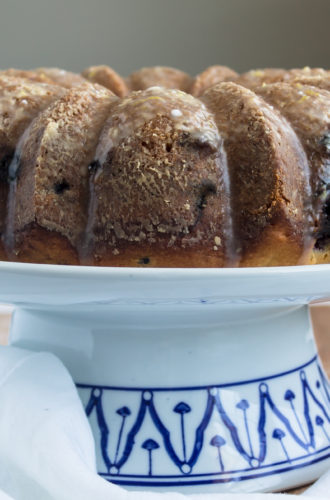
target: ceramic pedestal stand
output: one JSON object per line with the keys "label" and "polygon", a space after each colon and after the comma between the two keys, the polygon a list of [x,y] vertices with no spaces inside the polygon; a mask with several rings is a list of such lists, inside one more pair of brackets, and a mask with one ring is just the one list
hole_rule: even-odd
{"label": "ceramic pedestal stand", "polygon": [[[330,295],[330,266],[274,270],[105,270],[44,266],[16,267],[15,275],[12,267],[6,270],[20,286],[11,285],[6,300],[17,304],[11,331],[11,343],[16,346],[37,350],[48,350],[57,355],[69,369],[77,385],[95,436],[99,473],[117,484],[133,489],[174,490],[192,493],[211,492],[272,491],[297,486],[315,479],[330,466],[330,394],[328,382],[317,357],[307,306],[309,300]],[[24,288],[29,286],[31,295],[23,297]]]}

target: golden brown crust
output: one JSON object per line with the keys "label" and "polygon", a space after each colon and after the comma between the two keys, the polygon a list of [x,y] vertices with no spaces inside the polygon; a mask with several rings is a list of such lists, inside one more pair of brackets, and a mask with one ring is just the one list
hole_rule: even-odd
{"label": "golden brown crust", "polygon": [[88,166],[93,158],[99,135],[104,122],[107,117],[110,105],[115,98],[111,92],[102,87],[87,83],[71,89],[43,112],[25,133],[21,141],[17,175],[12,181],[9,197],[8,212],[9,223],[7,227],[5,242],[10,253],[15,254],[27,243],[22,240],[23,235],[27,239],[24,229],[31,224],[36,224],[42,228],[61,234],[75,247],[82,234],[86,223],[86,199],[88,195]]}
{"label": "golden brown crust", "polygon": [[46,78],[51,80],[51,82],[65,88],[69,88],[83,84],[85,82],[85,78],[79,74],[57,68],[41,67],[34,70],[41,78]]}
{"label": "golden brown crust", "polygon": [[312,255],[309,264],[314,264],[312,265],[319,264],[329,264],[330,262],[330,243],[326,243],[322,248],[323,249],[319,249],[314,247]]}
{"label": "golden brown crust", "polygon": [[[92,258],[87,258],[80,263],[88,265],[104,266],[127,267],[156,267],[165,268],[169,267],[196,268],[215,268],[224,267],[223,261],[217,252],[212,249],[210,250],[204,247],[192,248],[174,248],[156,245],[145,245],[141,244],[137,245],[128,243],[120,250],[118,254],[110,252],[108,248],[100,246]],[[231,266],[235,263],[232,261]]]}
{"label": "golden brown crust", "polygon": [[264,83],[272,83],[282,81],[284,81],[289,78],[289,71],[279,68],[266,68],[264,69],[259,69],[251,70],[238,76],[234,81],[236,83],[252,90],[260,86]]}
{"label": "golden brown crust", "polygon": [[[195,249],[196,257],[203,249],[206,265],[224,266],[232,262],[230,254],[229,201],[225,172],[225,161],[222,150],[221,140],[212,117],[199,101],[181,91],[151,88],[146,91],[135,92],[112,107],[109,120],[103,131],[96,154],[95,171],[92,181],[87,244],[96,261],[105,262],[123,262],[123,256],[136,264],[147,252],[147,257],[160,265],[165,265],[165,259],[172,254],[171,265],[181,265],[183,258],[179,255],[192,255],[190,249]],[[193,259],[189,265],[194,267],[200,263],[200,258],[197,264]]]}
{"label": "golden brown crust", "polygon": [[[0,241],[2,240],[5,227],[5,221],[7,214],[7,202],[9,185],[8,182],[8,170],[13,158],[19,139],[25,130],[38,113],[48,106],[64,93],[64,90],[57,86],[24,79],[17,77],[1,74],[0,77]],[[0,244],[0,254],[4,252],[2,241]]]}
{"label": "golden brown crust", "polygon": [[79,265],[79,260],[77,252],[72,246],[66,238],[55,231],[51,231],[39,226],[35,222],[24,228],[17,238],[21,243],[10,256],[10,260],[14,261],[30,263],[73,265]]}
{"label": "golden brown crust", "polygon": [[2,239],[5,224],[5,220],[7,212],[7,196],[8,192],[7,187],[7,179],[5,178],[1,178],[0,181],[0,261],[7,260],[7,257]]}
{"label": "golden brown crust", "polygon": [[125,97],[128,93],[128,89],[126,84],[123,78],[111,68],[109,66],[102,65],[98,66],[92,66],[87,68],[82,72],[82,76],[92,83],[96,83],[101,85],[112,91],[116,95],[120,97]]}
{"label": "golden brown crust", "polygon": [[79,85],[85,81],[83,77],[75,73],[70,72],[62,69],[56,68],[46,68],[42,67],[31,70],[21,70],[12,68],[5,70],[0,71],[0,76],[6,76],[18,78],[23,78],[32,82],[45,83],[47,84],[58,85],[65,88],[70,88],[73,86]]}
{"label": "golden brown crust", "polygon": [[305,78],[313,78],[315,83],[319,82],[321,86],[325,81],[329,82],[330,76],[330,72],[321,68],[314,68],[306,67],[295,69],[287,70],[279,68],[270,68],[251,70],[238,76],[234,81],[243,86],[253,90],[262,85],[279,82],[289,83],[293,81],[304,83]]}
{"label": "golden brown crust", "polygon": [[221,82],[228,81],[234,81],[238,77],[238,73],[231,69],[225,66],[215,65],[209,67],[201,73],[197,75],[194,79],[191,87],[189,91],[191,94],[197,97],[201,96],[205,91],[207,89]]}
{"label": "golden brown crust", "polygon": [[310,264],[312,256],[313,240],[309,238],[309,243],[303,247],[292,230],[292,225],[283,219],[271,224],[264,229],[262,237],[259,242],[253,242],[248,250],[241,260],[240,267],[271,267],[287,265],[287,266],[296,265],[303,265]]}
{"label": "golden brown crust", "polygon": [[299,83],[292,82],[268,84],[256,89],[256,92],[277,109],[291,124],[299,138],[307,155],[311,172],[311,186],[313,194],[312,202],[313,208],[314,229],[317,239],[316,243],[318,258],[321,258],[321,246],[327,246],[327,237],[330,241],[330,233],[329,229],[330,223],[327,206],[330,198],[329,188],[330,170],[330,144],[327,145],[330,140],[330,92],[314,87],[303,85]]}
{"label": "golden brown crust", "polygon": [[304,85],[292,82],[284,83],[267,84],[256,89],[256,93],[277,109],[291,124],[299,137],[308,155],[311,169],[312,190],[316,194],[320,189],[320,182],[323,177],[325,182],[329,177],[330,173],[329,154],[324,146],[322,142],[330,127],[330,93],[321,89]]}
{"label": "golden brown crust", "polygon": [[288,70],[288,72],[290,80],[292,79],[310,77],[329,78],[330,74],[330,71],[322,68],[311,68],[307,66],[303,68],[296,68]]}
{"label": "golden brown crust", "polygon": [[4,147],[14,150],[16,148],[18,139],[23,133],[27,126],[37,114],[47,107],[56,99],[63,95],[65,90],[57,86],[28,80],[17,77],[8,76],[0,74],[0,135],[1,139],[0,150]]}
{"label": "golden brown crust", "polygon": [[[310,236],[306,231],[310,214],[306,209],[306,203],[309,197],[307,160],[299,142],[290,126],[261,99],[249,90],[231,82],[218,84],[207,91],[201,98],[215,118],[219,130],[224,140],[224,146],[227,156],[231,190],[231,198],[233,202],[233,225],[237,250],[241,259],[240,266],[250,265],[251,254],[254,262],[270,261],[274,265],[297,264],[310,246]],[[272,245],[268,236],[271,231],[281,236],[278,240],[284,249]],[[290,261],[281,259],[286,258],[291,255]]]}
{"label": "golden brown crust", "polygon": [[310,86],[319,88],[325,90],[330,91],[330,72],[327,72],[327,74],[322,76],[321,75],[311,76],[297,76],[293,79],[292,83],[294,84],[298,84]]}
{"label": "golden brown crust", "polygon": [[154,67],[147,67],[133,73],[127,78],[127,85],[130,91],[144,90],[154,86],[161,86],[170,89],[178,89],[188,93],[192,83],[192,79],[189,75],[182,71],[174,68],[161,66],[156,66]]}
{"label": "golden brown crust", "polygon": [[34,82],[42,83],[53,84],[53,82],[50,78],[45,75],[41,73],[39,73],[33,70],[23,70],[12,68],[8,68],[10,69],[2,70],[0,72],[0,76],[7,76],[17,78],[22,78]]}

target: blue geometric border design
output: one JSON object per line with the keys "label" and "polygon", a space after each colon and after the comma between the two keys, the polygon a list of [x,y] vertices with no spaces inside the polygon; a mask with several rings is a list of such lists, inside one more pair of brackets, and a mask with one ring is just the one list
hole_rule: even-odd
{"label": "blue geometric border design", "polygon": [[[235,481],[236,482],[255,479],[272,475],[276,475],[295,470],[318,463],[322,461],[330,458],[330,446],[321,451],[328,450],[328,453],[319,457],[315,458],[298,465],[286,466],[274,471],[273,470],[262,472],[258,470],[254,474],[231,477],[224,477],[226,478],[217,477],[206,480],[198,480],[188,481],[190,480],[180,481],[148,481],[117,479],[105,473],[98,473],[103,477],[109,481],[121,486],[144,486],[169,487],[188,486],[226,483]],[[194,475],[193,477],[198,477],[198,475]],[[134,477],[133,475],[128,477]]]}
{"label": "blue geometric border design", "polygon": [[[153,387],[118,387],[98,385],[76,384],[86,403],[86,415],[96,421],[101,462],[99,473],[116,484],[138,486],[177,486],[246,480],[296,469],[330,458],[330,397],[329,384],[316,357],[294,369],[258,379],[208,386],[200,386],[165,388]],[[249,386],[250,399],[244,397],[234,403],[230,389]],[[272,385],[278,379],[285,390],[280,401],[273,397]],[[165,408],[161,395],[177,400],[178,392],[184,392],[174,406]],[[113,407],[119,396],[125,402],[118,408]],[[196,425],[196,415],[203,404],[204,410]],[[230,467],[233,451],[237,456],[234,468]],[[213,428],[220,429],[222,433],[208,434]],[[126,404],[129,394],[134,394],[134,405],[132,399]],[[276,456],[277,460],[269,461],[270,456]],[[163,459],[157,459],[161,450]],[[145,463],[143,472],[140,466]],[[150,432],[150,437],[143,435]],[[196,394],[199,399],[196,405]],[[209,469],[205,471],[205,463]]]}

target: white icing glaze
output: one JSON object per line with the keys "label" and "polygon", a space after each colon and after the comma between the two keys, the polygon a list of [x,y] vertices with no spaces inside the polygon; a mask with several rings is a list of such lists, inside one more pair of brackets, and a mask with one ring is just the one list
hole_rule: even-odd
{"label": "white icing glaze", "polygon": [[178,109],[172,109],[171,112],[171,116],[175,118],[177,117],[181,117],[182,116],[182,112]]}
{"label": "white icing glaze", "polygon": [[104,128],[97,148],[95,157],[101,164],[105,161],[110,150],[115,147],[124,139],[134,135],[139,128],[153,119],[157,116],[164,116],[170,119],[177,130],[189,133],[191,137],[217,150],[220,146],[221,142],[220,136],[213,117],[202,102],[190,95],[179,90],[167,89],[160,87],[151,87],[145,91],[134,92],[124,99],[114,105],[111,111],[111,116]]}

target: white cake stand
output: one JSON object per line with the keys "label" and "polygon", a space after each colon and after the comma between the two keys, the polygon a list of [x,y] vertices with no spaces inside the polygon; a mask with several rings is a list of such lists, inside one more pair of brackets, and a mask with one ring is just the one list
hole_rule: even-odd
{"label": "white cake stand", "polygon": [[330,395],[328,382],[316,353],[307,303],[330,296],[330,265],[281,268],[235,269],[146,269],[74,267],[8,263],[0,263],[0,301],[16,305],[11,331],[11,344],[23,348],[52,351],[64,362],[75,380],[95,436],[99,473],[107,479],[128,488],[178,491],[194,493],[205,492],[272,491],[297,486],[315,479],[330,466]]}

